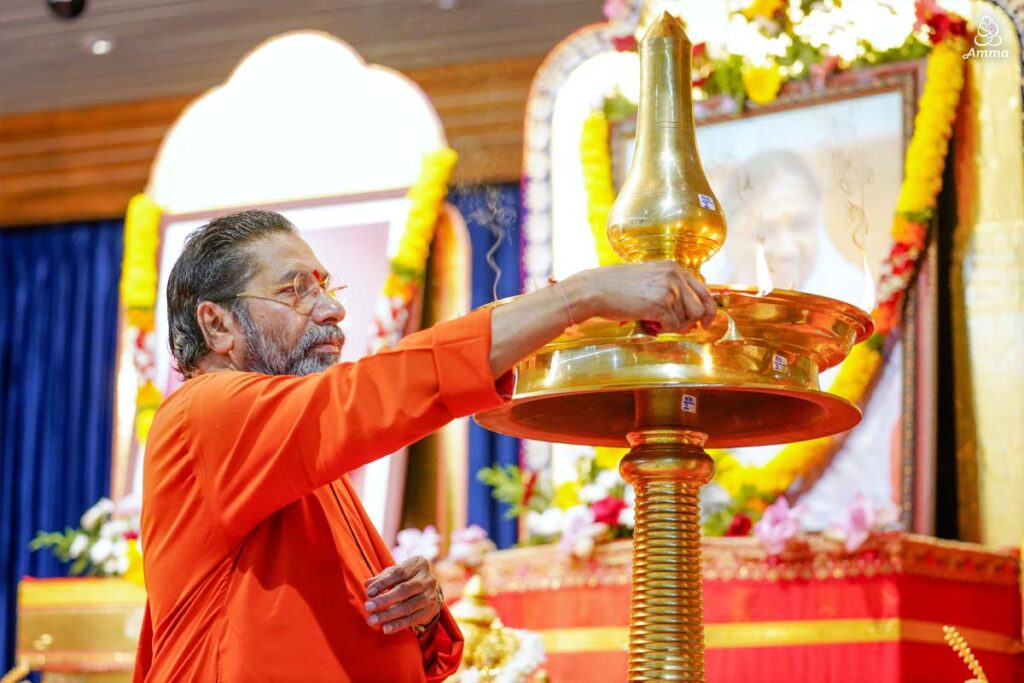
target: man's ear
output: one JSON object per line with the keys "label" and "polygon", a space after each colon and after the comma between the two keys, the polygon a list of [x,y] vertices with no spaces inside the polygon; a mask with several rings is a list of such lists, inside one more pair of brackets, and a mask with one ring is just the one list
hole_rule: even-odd
{"label": "man's ear", "polygon": [[211,351],[218,354],[227,355],[233,350],[236,342],[236,335],[239,329],[236,319],[230,311],[219,304],[208,301],[202,301],[197,307],[197,320],[206,342]]}

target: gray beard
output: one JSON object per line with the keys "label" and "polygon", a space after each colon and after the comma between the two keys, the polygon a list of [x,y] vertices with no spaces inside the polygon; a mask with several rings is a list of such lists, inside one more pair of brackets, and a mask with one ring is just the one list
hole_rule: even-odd
{"label": "gray beard", "polygon": [[319,325],[307,329],[297,344],[288,348],[271,330],[259,330],[243,304],[235,313],[245,333],[246,341],[245,359],[247,371],[271,375],[291,375],[302,376],[322,372],[338,361],[338,357],[331,354],[312,353],[310,349],[324,342],[337,341],[342,345],[345,339],[344,334],[340,328],[335,325]]}

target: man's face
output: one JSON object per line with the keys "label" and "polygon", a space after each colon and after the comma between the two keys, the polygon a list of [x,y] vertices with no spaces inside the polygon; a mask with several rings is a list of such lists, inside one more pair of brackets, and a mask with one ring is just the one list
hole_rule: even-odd
{"label": "man's face", "polygon": [[765,184],[747,198],[741,211],[729,225],[729,235],[726,249],[732,271],[740,282],[756,282],[756,249],[759,240],[763,240],[766,259],[770,267],[775,287],[788,288],[800,287],[809,273],[817,256],[819,223],[822,219],[820,201],[810,193],[799,179],[788,176],[784,176]]}
{"label": "man's face", "polygon": [[246,291],[268,290],[280,286],[285,289],[281,293],[267,294],[267,298],[246,297],[241,300],[243,311],[237,316],[244,331],[240,352],[243,361],[240,369],[272,375],[305,375],[323,371],[338,361],[345,336],[338,325],[345,316],[343,305],[321,292],[313,310],[305,315],[296,310],[294,293],[287,287],[298,273],[309,273],[322,282],[328,275],[326,269],[314,255],[308,244],[294,233],[277,233],[250,246],[256,266],[256,273],[246,286]]}

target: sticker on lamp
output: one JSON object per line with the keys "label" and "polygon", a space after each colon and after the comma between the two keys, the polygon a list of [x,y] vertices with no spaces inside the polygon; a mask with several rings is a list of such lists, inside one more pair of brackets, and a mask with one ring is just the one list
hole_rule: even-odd
{"label": "sticker on lamp", "polygon": [[697,397],[689,394],[684,394],[682,398],[682,410],[687,413],[696,414],[697,410]]}
{"label": "sticker on lamp", "polygon": [[698,196],[699,205],[703,208],[712,211],[716,211],[716,206],[714,201],[711,196],[699,193]]}
{"label": "sticker on lamp", "polygon": [[785,356],[778,354],[774,354],[772,361],[772,367],[774,372],[785,372],[788,368],[788,360]]}

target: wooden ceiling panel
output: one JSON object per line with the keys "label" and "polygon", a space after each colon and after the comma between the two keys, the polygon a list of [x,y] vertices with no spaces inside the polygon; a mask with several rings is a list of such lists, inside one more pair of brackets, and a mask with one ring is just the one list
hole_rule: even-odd
{"label": "wooden ceiling panel", "polygon": [[[44,0],[15,0],[0,8],[0,115],[61,109],[195,93],[222,82],[245,53],[267,38],[294,29],[322,30],[350,42],[367,60],[403,70],[513,58],[542,56],[567,34],[585,24],[600,20],[601,0],[454,0],[454,8],[445,11],[437,0],[90,0],[81,18],[61,21],[50,13]],[[114,40],[112,53],[93,56],[88,47],[96,36]]]}

